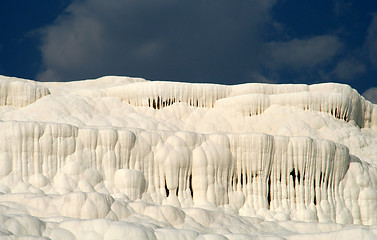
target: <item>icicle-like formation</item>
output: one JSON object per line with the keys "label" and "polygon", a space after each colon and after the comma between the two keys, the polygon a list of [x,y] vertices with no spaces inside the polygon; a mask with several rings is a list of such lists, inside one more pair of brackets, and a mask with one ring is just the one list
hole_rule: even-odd
{"label": "icicle-like formation", "polygon": [[90,96],[105,97],[117,97],[134,106],[145,106],[157,109],[161,109],[179,102],[187,104],[194,107],[200,107],[211,108],[216,107],[228,109],[230,108],[244,116],[251,116],[261,114],[271,105],[292,106],[302,109],[329,113],[335,117],[342,120],[349,121],[353,120],[359,127],[366,127],[377,126],[377,107],[367,101],[353,89],[347,85],[330,83],[311,85],[299,84],[301,85],[287,84],[283,85],[271,84],[261,84],[253,83],[230,86],[211,84],[196,84],[172,82],[148,81],[142,81],[137,78],[133,84],[131,80],[121,85],[114,87],[103,87],[94,92],[86,93]]}
{"label": "icicle-like formation", "polygon": [[[329,113],[335,117],[347,121],[353,120],[359,127],[368,127],[377,126],[377,107],[364,99],[358,92],[347,85],[332,83],[327,83],[310,85],[300,84],[285,84],[281,85],[275,84],[265,84],[251,83],[232,86],[232,91],[228,98],[220,101],[231,101],[234,105],[238,100],[242,104],[248,98],[249,100],[253,97],[247,97],[248,94],[267,95],[268,100],[264,100],[259,109],[268,109],[268,101],[271,105],[294,106],[303,109]],[[249,103],[251,111],[255,108],[256,103]],[[242,107],[243,112],[247,111],[247,104]],[[259,102],[260,97],[258,97]]]}
{"label": "icicle-like formation", "polygon": [[286,106],[295,106],[302,109],[329,113],[335,117],[342,120],[346,121],[353,120],[361,124],[359,119],[360,115],[355,114],[352,101],[348,96],[344,94],[336,93],[303,92],[301,93],[293,93],[288,96],[284,95],[274,95],[270,96],[271,104]]}
{"label": "icicle-like formation", "polygon": [[42,174],[49,178],[53,178],[57,172],[64,164],[67,157],[75,152],[75,143],[77,135],[77,128],[67,124],[41,124],[33,122],[1,122],[0,133],[1,143],[2,161],[8,161],[3,170],[3,176],[12,172],[25,181],[34,174]]}
{"label": "icicle-like formation", "polygon": [[39,83],[32,81],[10,77],[0,76],[0,106],[7,106],[22,107],[26,106],[47,95],[50,94],[49,90]]}
{"label": "icicle-like formation", "polygon": [[245,83],[247,84],[243,84],[231,86],[232,91],[231,92],[230,97],[248,94],[261,94],[266,95],[283,94],[299,92],[305,92],[309,91],[309,85],[303,84],[274,84],[252,83]]}
{"label": "icicle-like formation", "polygon": [[239,113],[244,116],[251,116],[261,114],[272,105],[289,106],[293,106],[301,109],[328,113],[339,119],[346,121],[353,120],[359,127],[370,127],[376,125],[377,113],[377,108],[368,101],[366,101],[360,97],[356,98],[342,93],[303,92],[297,92],[297,93],[269,95],[253,94],[248,94],[221,99],[216,102],[215,107],[226,109],[231,109]]}
{"label": "icicle-like formation", "polygon": [[284,212],[291,208],[294,218],[310,221],[317,218],[320,222],[335,221],[339,221],[343,223],[352,223],[352,219],[350,211],[346,217],[336,219],[343,210],[340,206],[344,206],[344,200],[340,197],[339,184],[348,169],[350,159],[347,148],[329,141],[319,140],[315,140],[305,137],[295,137],[291,138],[283,137],[275,137],[274,158],[270,176],[270,209]]}
{"label": "icicle-like formation", "polygon": [[152,107],[155,109],[160,109],[171,105],[177,102],[183,102],[195,107],[206,107],[208,108],[213,107],[216,100],[226,97],[229,93],[230,89],[226,86],[211,84],[195,84],[171,82],[141,82],[130,84],[124,87],[115,87],[102,90],[101,96],[109,96],[118,97],[131,104],[137,106],[145,106]]}
{"label": "icicle-like formation", "polygon": [[[262,209],[285,215],[287,219],[311,221],[351,223],[359,219],[348,211],[344,211],[343,188],[339,186],[349,166],[350,158],[347,147],[325,140],[316,140],[306,137],[275,137],[265,134],[200,134],[184,132],[146,131],[107,128],[101,129],[79,128],[64,124],[25,122],[1,122],[0,126],[1,146],[0,144],[1,179],[19,178],[43,189],[47,181],[58,191],[69,192],[79,188],[100,190],[103,182],[110,193],[124,193],[132,199],[144,197],[149,198],[158,204],[167,203],[178,206],[191,206],[195,204],[233,205],[243,214],[254,215]],[[365,223],[376,216],[369,216],[361,220]],[[88,183],[84,184],[79,176],[86,176]]]}
{"label": "icicle-like formation", "polygon": [[274,160],[273,156],[274,148],[274,139],[272,136],[264,134],[241,134],[237,135],[230,135],[230,146],[235,164],[235,168],[232,175],[233,180],[231,186],[233,190],[238,193],[242,193],[241,195],[245,202],[244,211],[248,212],[249,211],[254,212],[259,209],[264,208],[269,208],[270,194],[269,182],[270,178],[271,168]]}

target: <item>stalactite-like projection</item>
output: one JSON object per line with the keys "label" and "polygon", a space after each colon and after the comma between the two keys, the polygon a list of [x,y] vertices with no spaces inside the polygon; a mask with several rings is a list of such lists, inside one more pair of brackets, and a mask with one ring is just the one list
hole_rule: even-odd
{"label": "stalactite-like projection", "polygon": [[49,90],[41,84],[37,82],[20,79],[17,78],[0,76],[1,77],[0,84],[0,106],[8,106],[23,107],[28,105],[32,103],[45,96],[50,94]]}
{"label": "stalactite-like projection", "polygon": [[[34,175],[42,175],[52,180],[57,178],[58,173],[71,163],[79,164],[83,172],[87,169],[92,169],[101,173],[106,181],[112,182],[115,188],[119,187],[114,180],[117,172],[125,168],[137,170],[144,176],[146,183],[145,194],[149,194],[158,203],[169,201],[189,206],[194,203],[207,202],[217,205],[238,204],[243,212],[254,212],[259,209],[291,212],[295,219],[303,220],[336,221],[337,206],[342,199],[339,185],[347,170],[350,162],[350,156],[346,147],[326,140],[316,140],[306,137],[275,137],[265,134],[203,134],[172,132],[152,132],[124,130],[79,128],[64,124],[35,123],[31,122],[6,122],[0,124],[2,137],[0,151],[5,152],[10,159],[12,170],[7,170],[27,181]],[[233,203],[235,195],[242,196],[242,203]],[[190,146],[188,142],[195,142],[195,146]],[[301,217],[300,212],[307,212]]]}
{"label": "stalactite-like projection", "polygon": [[353,120],[361,127],[368,127],[376,124],[377,112],[372,104],[359,95],[355,90],[346,85],[335,84],[331,83],[312,85],[296,85],[288,84],[284,85],[264,84],[244,84],[232,86],[228,86],[212,84],[194,84],[170,82],[137,82],[121,87],[115,87],[102,90],[101,96],[114,96],[119,97],[124,100],[135,106],[146,106],[151,107],[157,110],[170,106],[176,103],[184,103],[194,107],[211,108],[215,107],[230,108],[235,108],[241,115],[248,116],[252,116],[261,114],[272,105],[290,106],[297,107],[304,110],[326,112],[341,120],[348,121]]}

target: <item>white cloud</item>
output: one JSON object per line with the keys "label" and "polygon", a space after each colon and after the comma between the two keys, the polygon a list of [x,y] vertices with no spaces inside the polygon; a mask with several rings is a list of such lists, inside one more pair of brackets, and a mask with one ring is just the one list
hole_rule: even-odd
{"label": "white cloud", "polygon": [[265,63],[269,68],[277,69],[282,68],[289,68],[299,70],[306,68],[313,68],[330,60],[339,53],[342,46],[342,44],[336,36],[324,35],[320,36],[316,36],[308,39],[295,39],[284,42],[271,42],[267,44]]}

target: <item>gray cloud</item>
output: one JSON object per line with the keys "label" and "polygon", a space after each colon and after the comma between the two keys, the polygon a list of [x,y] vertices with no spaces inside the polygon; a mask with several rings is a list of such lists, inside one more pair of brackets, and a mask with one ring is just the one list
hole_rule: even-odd
{"label": "gray cloud", "polygon": [[[370,81],[370,79],[358,79],[362,75],[372,71],[372,67],[377,66],[377,58],[376,60],[377,52],[377,14],[372,14],[372,19],[367,31],[363,45],[356,48],[351,52],[341,58],[337,63],[332,71],[328,74],[327,79],[336,79],[347,82],[352,83],[357,79],[358,84],[362,82]],[[368,97],[371,97],[371,94],[369,93]]]}
{"label": "gray cloud", "polygon": [[[67,9],[52,25],[42,30],[41,52],[44,66],[36,78],[43,81],[63,81],[99,77],[105,75],[117,75],[138,76],[150,79],[198,82],[215,82],[229,84],[244,82],[276,82],[291,78],[283,73],[297,73],[297,81],[314,79],[318,79],[322,76],[334,76],[345,79],[362,72],[362,64],[347,73],[341,70],[347,66],[347,62],[341,63],[331,74],[320,72],[320,68],[330,66],[343,49],[343,45],[336,35],[323,35],[300,39],[290,39],[286,33],[287,28],[272,18],[272,7],[276,4],[275,0],[205,1],[195,0],[191,1],[165,0],[158,1],[142,0],[76,0]],[[284,37],[288,41],[274,41],[266,42],[265,36],[272,33]]]}
{"label": "gray cloud", "polygon": [[377,13],[374,13],[373,16],[372,20],[368,28],[365,46],[369,56],[370,62],[373,64],[371,65],[377,66],[377,21]]}
{"label": "gray cloud", "polygon": [[41,48],[44,68],[37,77],[42,80],[55,81],[94,77],[110,74],[138,76],[157,79],[171,79],[187,81],[196,81],[215,80],[225,82],[232,78],[243,80],[248,77],[249,72],[243,69],[254,69],[261,53],[263,27],[270,21],[270,12],[275,0],[245,0],[234,2],[222,0],[216,1],[194,1],[163,0],[159,1],[139,0],[113,0],[107,1],[95,0],[76,1],[70,5],[65,14],[61,16],[56,20],[55,24],[44,29]]}
{"label": "gray cloud", "polygon": [[333,8],[336,15],[341,15],[349,13],[352,9],[352,0],[333,0],[333,4],[334,8]]}
{"label": "gray cloud", "polygon": [[256,71],[249,74],[250,78],[253,82],[264,83],[275,84],[279,83],[277,82],[279,81],[274,78],[267,78],[266,76],[259,72]]}
{"label": "gray cloud", "polygon": [[332,73],[338,78],[342,80],[349,80],[353,79],[359,75],[366,72],[366,65],[357,60],[351,57],[348,58],[343,60],[338,63]]}
{"label": "gray cloud", "polygon": [[368,100],[375,104],[377,104],[377,87],[373,87],[375,88],[370,88],[363,93],[362,95]]}
{"label": "gray cloud", "polygon": [[321,36],[318,36],[306,39],[295,39],[284,42],[271,42],[267,44],[267,52],[264,64],[270,68],[273,69],[289,68],[299,70],[303,68],[313,68],[330,60],[339,53],[342,46],[342,44],[336,36],[325,35]]}
{"label": "gray cloud", "polygon": [[[345,55],[341,56],[338,60],[332,71],[323,73],[322,77],[326,80],[331,81],[335,79],[339,81],[344,81],[355,85],[359,85],[366,82],[370,83],[370,79],[358,79],[361,75],[366,75],[372,71],[374,71],[370,68],[377,65],[377,61],[375,56],[377,56],[377,14],[372,14],[372,19],[367,30],[364,43],[362,45],[355,48],[350,52]],[[340,2],[336,0],[335,3],[337,3],[344,7],[347,6],[351,6],[351,3]]]}

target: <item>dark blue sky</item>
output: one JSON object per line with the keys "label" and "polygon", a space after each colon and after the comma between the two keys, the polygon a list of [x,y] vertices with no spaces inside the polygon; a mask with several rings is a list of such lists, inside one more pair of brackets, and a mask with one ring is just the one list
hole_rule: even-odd
{"label": "dark blue sky", "polygon": [[83,0],[79,1],[61,0],[52,1],[48,0],[1,0],[0,7],[0,74],[44,81],[65,81],[92,78],[109,75],[137,76],[153,80],[169,80],[193,82],[208,82],[228,84],[248,82],[297,83],[341,82],[349,84],[361,93],[372,87],[377,87],[377,1],[303,0],[246,0],[232,1],[226,0],[198,1],[161,0],[157,1],[143,0]]}

